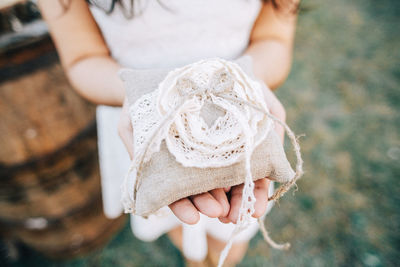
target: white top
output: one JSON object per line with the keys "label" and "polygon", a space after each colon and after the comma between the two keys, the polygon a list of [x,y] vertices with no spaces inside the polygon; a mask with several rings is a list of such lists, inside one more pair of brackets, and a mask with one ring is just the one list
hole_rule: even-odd
{"label": "white top", "polygon": [[166,6],[162,6],[156,1],[142,1],[135,1],[142,4],[135,8],[142,12],[131,19],[126,19],[122,13],[120,6],[116,5],[114,12],[108,15],[100,9],[92,7],[92,13],[100,28],[113,57],[124,67],[138,68],[175,67],[190,63],[204,58],[217,57],[228,59],[233,59],[242,54],[248,45],[251,30],[260,10],[261,4],[260,0],[179,0],[159,1]]}
{"label": "white top", "polygon": [[[238,57],[244,52],[248,45],[250,33],[261,7],[261,0],[178,0],[160,1],[164,6],[153,0],[141,0],[134,8],[142,12],[131,19],[125,18],[120,7],[116,6],[114,12],[109,15],[97,7],[92,6],[91,11],[102,33],[114,59],[124,67],[137,68],[171,68],[185,65],[204,58],[217,57],[228,59],[234,59]],[[106,215],[111,218],[119,216],[122,211],[120,186],[129,166],[129,159],[126,151],[117,133],[117,124],[119,117],[120,109],[111,107],[99,106],[97,110],[99,153],[104,209]],[[220,240],[227,241],[234,226],[233,224],[222,224],[216,219],[211,219],[202,215],[199,223],[193,226],[183,225],[183,252],[187,258],[194,260],[202,260],[207,254],[206,234],[212,235]],[[164,216],[151,216],[147,219],[135,216],[131,217],[132,230],[138,238],[148,241],[154,240],[180,223],[168,208],[164,208]],[[237,241],[247,241],[257,232],[258,226],[255,219],[253,225],[238,237]],[[273,192],[272,185],[269,192]]]}

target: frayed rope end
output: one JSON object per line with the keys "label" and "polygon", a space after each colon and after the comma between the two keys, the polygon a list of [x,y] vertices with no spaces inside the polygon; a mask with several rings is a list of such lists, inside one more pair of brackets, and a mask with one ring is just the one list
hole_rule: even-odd
{"label": "frayed rope end", "polygon": [[273,248],[279,250],[289,250],[291,246],[290,243],[286,243],[280,244],[276,243],[269,235],[261,218],[258,218],[258,221],[260,228],[261,231],[265,241]]}

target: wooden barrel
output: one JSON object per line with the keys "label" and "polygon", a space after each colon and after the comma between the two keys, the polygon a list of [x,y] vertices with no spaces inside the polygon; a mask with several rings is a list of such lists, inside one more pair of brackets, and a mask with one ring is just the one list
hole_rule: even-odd
{"label": "wooden barrel", "polygon": [[70,88],[56,55],[53,44],[46,34],[0,50],[0,216],[0,228],[10,236],[19,240],[50,257],[59,257],[68,258],[102,246],[124,225],[124,215],[115,220],[108,219],[103,215],[98,162],[95,117],[95,107],[82,99]]}

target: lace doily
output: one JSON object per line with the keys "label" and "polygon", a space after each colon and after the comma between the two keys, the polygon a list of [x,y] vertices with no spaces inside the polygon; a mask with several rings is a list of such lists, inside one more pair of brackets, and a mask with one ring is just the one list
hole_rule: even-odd
{"label": "lace doily", "polygon": [[[161,131],[147,151],[144,161],[148,161],[152,154],[158,151],[161,142],[164,138],[169,150],[184,167],[215,167],[228,166],[242,159],[247,136],[248,140],[256,146],[264,139],[272,125],[272,121],[263,113],[241,103],[225,100],[226,96],[246,100],[263,109],[267,109],[260,84],[252,80],[234,63],[218,59],[201,61],[183,68],[177,69],[169,73],[165,79],[154,92],[142,96],[130,109],[134,133],[134,153],[137,158],[143,152],[144,146],[154,130],[158,127],[163,117],[174,111],[176,112],[164,126],[167,131]],[[219,114],[211,121],[208,117]],[[186,103],[181,103],[184,98]]]}

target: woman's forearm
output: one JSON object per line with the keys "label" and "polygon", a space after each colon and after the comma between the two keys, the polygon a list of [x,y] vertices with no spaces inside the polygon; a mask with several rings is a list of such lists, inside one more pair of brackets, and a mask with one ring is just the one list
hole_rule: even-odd
{"label": "woman's forearm", "polygon": [[121,66],[108,56],[95,56],[82,59],[67,68],[66,71],[70,82],[78,93],[93,103],[102,105],[121,106],[123,102],[125,95],[123,84],[118,76],[118,72]]}
{"label": "woman's forearm", "polygon": [[[253,27],[250,39],[250,44],[245,53],[249,55],[253,58],[253,66],[255,74],[258,78],[263,80],[271,89],[275,89],[281,85],[288,76],[291,66],[293,45],[295,33],[297,14],[292,10],[291,6],[282,6],[278,11],[270,1],[266,3],[264,3],[259,15]],[[291,0],[292,4],[295,5],[299,3],[299,0]]]}
{"label": "woman's forearm", "polygon": [[[71,83],[78,93],[90,101],[96,104],[116,106],[121,106],[123,102],[125,95],[123,84],[118,76],[118,72],[121,66],[108,56],[95,56],[82,59],[71,66],[67,68],[67,74]],[[261,40],[251,43],[245,53],[251,56],[253,60],[253,65],[255,76],[263,80],[272,90],[280,86],[285,80],[290,70],[292,54],[292,49],[280,41],[270,40]]]}
{"label": "woman's forearm", "polygon": [[90,11],[88,4],[84,1],[68,1],[66,9],[64,1],[44,0],[39,0],[38,4],[42,15],[48,24],[51,36],[55,44],[63,67],[69,79],[75,90],[85,98],[94,103],[99,104],[121,106],[125,95],[122,83],[118,76],[118,71],[120,67],[112,58],[106,43]]}
{"label": "woman's forearm", "polygon": [[262,80],[267,84],[269,88],[274,89],[278,87],[284,82],[288,75],[290,70],[292,58],[292,47],[286,43],[282,42],[278,40],[268,39],[270,40],[260,40],[252,42],[249,46],[245,53],[246,54],[251,56],[253,60],[253,66],[256,77]]}

